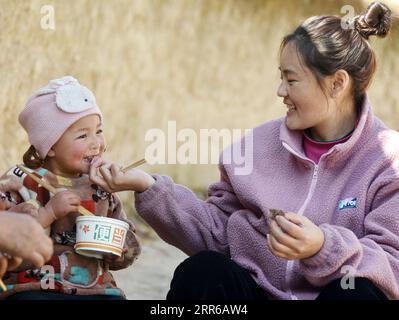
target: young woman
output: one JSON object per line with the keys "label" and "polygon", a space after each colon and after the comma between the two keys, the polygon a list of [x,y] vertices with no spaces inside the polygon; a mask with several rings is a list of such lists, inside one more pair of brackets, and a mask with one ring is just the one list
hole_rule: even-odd
{"label": "young woman", "polygon": [[[167,299],[376,299],[399,298],[399,134],[387,128],[373,113],[366,93],[376,69],[376,56],[368,42],[369,35],[386,36],[391,25],[391,11],[382,3],[372,3],[365,14],[355,17],[351,26],[343,28],[339,16],[318,16],[309,18],[283,39],[280,56],[281,83],[277,91],[287,108],[286,117],[265,123],[253,130],[253,171],[247,175],[235,175],[235,164],[220,163],[221,180],[210,186],[207,201],[201,201],[188,189],[174,183],[169,177],[157,175],[151,176],[136,168],[123,174],[118,166],[105,164],[100,158],[92,163],[90,179],[109,191],[134,190],[137,211],[157,232],[163,239],[191,256],[176,268]],[[279,209],[281,213],[269,219],[270,209]],[[101,175],[96,174],[99,166]]]}

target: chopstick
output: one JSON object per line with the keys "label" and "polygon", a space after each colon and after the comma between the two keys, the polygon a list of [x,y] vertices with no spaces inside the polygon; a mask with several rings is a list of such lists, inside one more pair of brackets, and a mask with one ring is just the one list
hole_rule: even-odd
{"label": "chopstick", "polygon": [[124,173],[130,169],[137,167],[147,162],[146,161],[145,159],[141,159],[141,160],[135,162],[123,168],[121,171]]}
{"label": "chopstick", "polygon": [[[8,290],[6,285],[4,283],[0,277],[0,287],[3,293],[4,292]],[[0,252],[0,257],[5,257],[3,258],[7,259],[8,255]]]}
{"label": "chopstick", "polygon": [[7,291],[7,288],[3,281],[0,279],[0,288],[1,288],[3,292]]}
{"label": "chopstick", "polygon": [[[22,166],[21,165],[17,165],[17,167],[29,176],[35,181],[46,189],[50,192],[54,194],[58,193],[57,189],[56,189],[43,179],[40,178],[35,175],[27,170]],[[89,215],[93,216],[94,214],[82,206],[79,206],[78,209],[79,213],[83,214],[81,215],[89,216]]]}

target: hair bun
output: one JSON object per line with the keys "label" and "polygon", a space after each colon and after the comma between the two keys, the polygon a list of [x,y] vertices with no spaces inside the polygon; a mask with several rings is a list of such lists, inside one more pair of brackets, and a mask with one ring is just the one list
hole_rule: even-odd
{"label": "hair bun", "polygon": [[375,35],[379,37],[385,37],[389,32],[391,27],[392,21],[391,17],[392,13],[390,9],[384,4],[380,2],[372,2],[368,7],[366,12],[354,18],[354,24],[355,28],[360,34],[360,35],[366,39],[368,39],[370,35]]}

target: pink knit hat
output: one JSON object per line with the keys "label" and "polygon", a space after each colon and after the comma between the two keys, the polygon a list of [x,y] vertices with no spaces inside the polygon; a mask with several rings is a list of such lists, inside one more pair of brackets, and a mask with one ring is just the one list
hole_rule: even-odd
{"label": "pink knit hat", "polygon": [[35,92],[28,100],[25,107],[19,115],[19,121],[28,134],[30,144],[34,146],[42,159],[45,159],[49,150],[59,139],[66,130],[76,121],[88,115],[95,114],[99,115],[101,123],[103,119],[102,113],[96,103],[94,95],[89,89],[84,86],[80,85],[76,79],[70,76],[66,76],[61,78],[49,81],[49,84]]}

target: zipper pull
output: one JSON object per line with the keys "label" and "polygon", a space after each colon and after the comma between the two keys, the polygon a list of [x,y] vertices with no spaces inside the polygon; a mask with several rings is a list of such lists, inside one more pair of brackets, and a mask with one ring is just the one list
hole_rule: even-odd
{"label": "zipper pull", "polygon": [[318,170],[318,165],[315,165],[313,174],[313,178],[315,178],[317,176]]}

